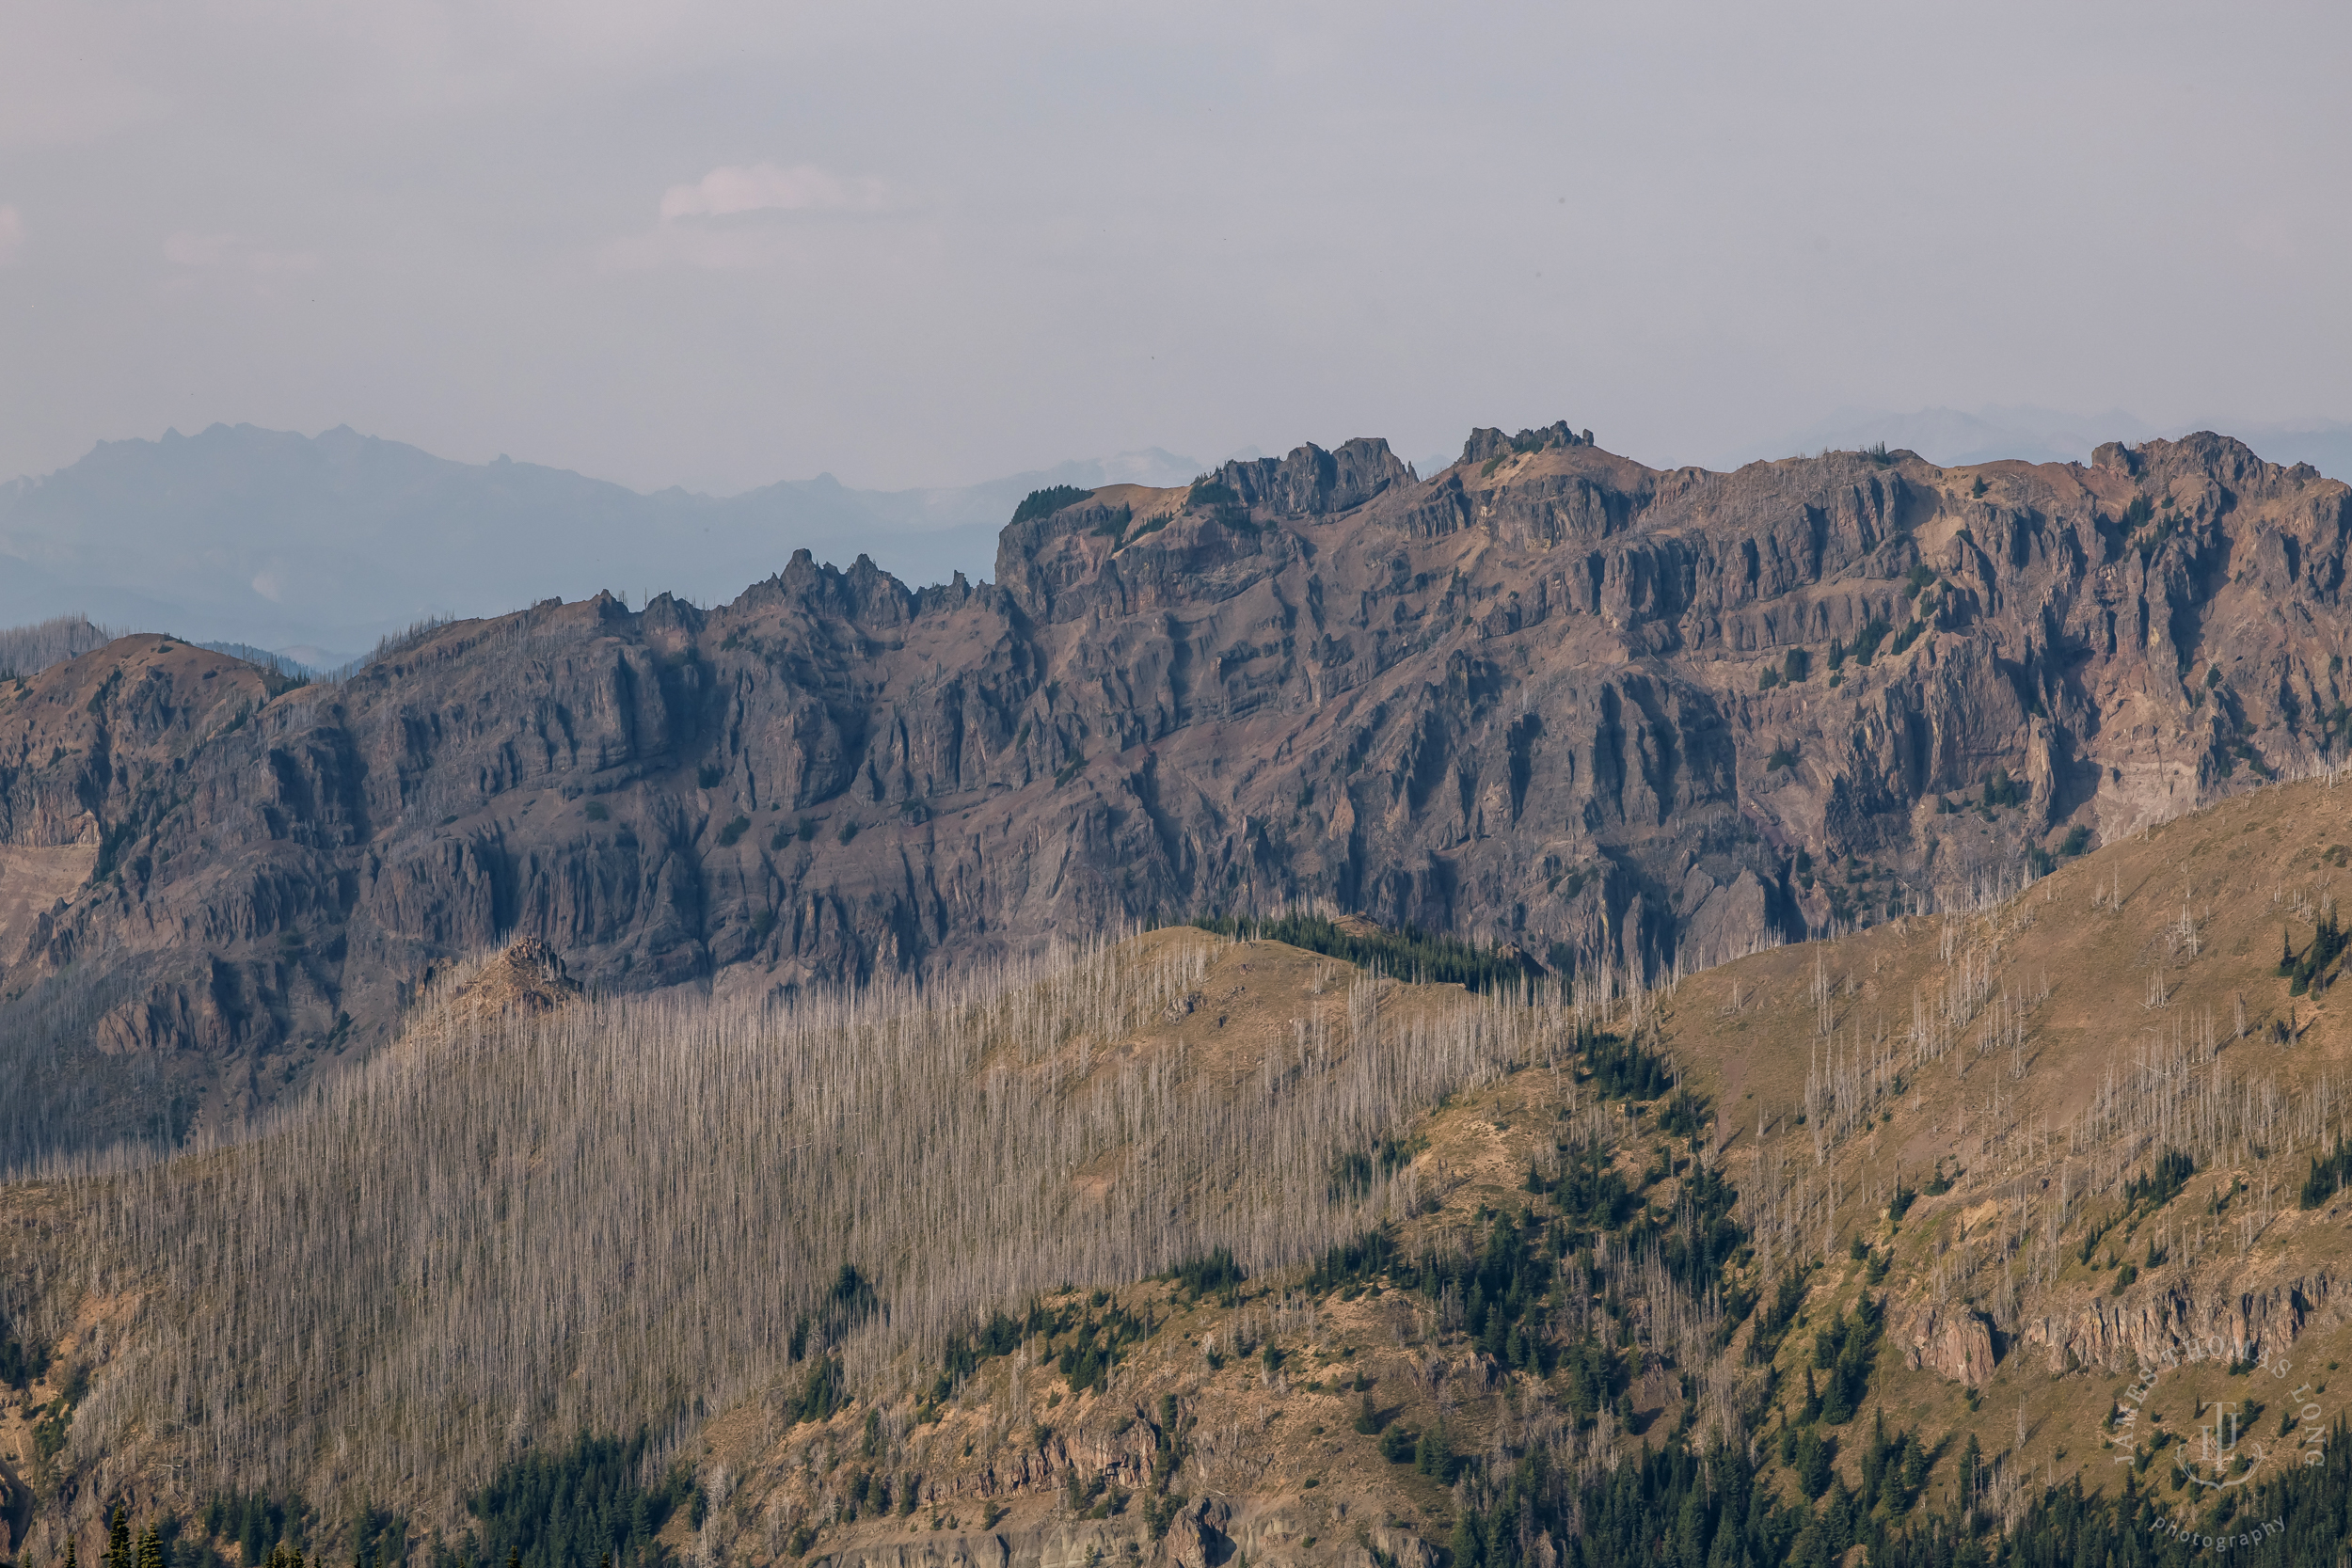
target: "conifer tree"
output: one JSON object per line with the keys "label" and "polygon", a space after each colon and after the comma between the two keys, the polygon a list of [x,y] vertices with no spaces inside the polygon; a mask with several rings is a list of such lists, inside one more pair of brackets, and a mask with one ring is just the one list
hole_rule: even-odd
{"label": "conifer tree", "polygon": [[136,1558],[136,1568],[166,1568],[165,1552],[159,1528],[151,1524],[139,1537]]}
{"label": "conifer tree", "polygon": [[111,1520],[106,1556],[106,1568],[134,1568],[127,1514],[123,1506],[118,1504]]}
{"label": "conifer tree", "polygon": [[1464,1511],[1456,1520],[1451,1540],[1452,1560],[1459,1568],[1468,1568],[1482,1561],[1484,1554],[1476,1521],[1470,1511]]}

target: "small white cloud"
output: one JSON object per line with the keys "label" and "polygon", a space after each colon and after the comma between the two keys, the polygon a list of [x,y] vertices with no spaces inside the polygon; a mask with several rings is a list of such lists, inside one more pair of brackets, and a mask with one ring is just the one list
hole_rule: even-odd
{"label": "small white cloud", "polygon": [[163,245],[164,259],[182,267],[234,267],[261,274],[278,274],[309,271],[318,266],[320,259],[314,251],[278,251],[239,235],[180,230],[167,237]]}
{"label": "small white cloud", "polygon": [[697,182],[670,186],[660,198],[659,220],[649,230],[613,240],[601,248],[602,264],[624,271],[676,264],[705,270],[736,270],[772,266],[806,251],[807,234],[790,214],[878,213],[892,206],[891,193],[882,181],[867,176],[843,176],[805,164],[787,167],[765,164],[715,167]]}
{"label": "small white cloud", "polygon": [[13,261],[21,252],[24,236],[24,228],[20,212],[13,205],[0,205],[0,265]]}
{"label": "small white cloud", "polygon": [[873,211],[884,205],[886,193],[882,182],[869,177],[841,177],[812,166],[779,166],[766,163],[743,166],[723,166],[712,169],[697,182],[671,186],[660,198],[660,216],[664,223],[691,218],[727,217],[755,213],[817,211]]}

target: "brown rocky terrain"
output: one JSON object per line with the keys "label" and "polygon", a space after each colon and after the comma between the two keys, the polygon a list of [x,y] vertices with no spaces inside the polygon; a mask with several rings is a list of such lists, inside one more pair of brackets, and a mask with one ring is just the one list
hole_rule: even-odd
{"label": "brown rocky terrain", "polygon": [[[941,1545],[927,1521],[857,1520],[822,1532],[839,1563],[1047,1562],[1117,1557],[1142,1527],[1092,1524],[1068,1499],[1070,1475],[1139,1487],[1161,1397],[1223,1446],[1192,1453],[1196,1523],[1257,1562],[1432,1560],[1475,1488],[1448,1496],[1382,1457],[1349,1423],[1359,1373],[1416,1430],[1447,1414],[1455,1442],[1496,1465],[1548,1440],[1583,1470],[1717,1421],[1755,1400],[1759,1454],[1797,1418],[1820,1331],[1867,1296],[1882,1303],[1886,1329],[1868,1396],[1843,1428],[1839,1474],[1859,1488],[1862,1436],[1878,1418],[1938,1446],[1930,1494],[1949,1499],[1952,1460],[1972,1436],[1988,1458],[1982,1496],[2008,1519],[2043,1484],[2077,1476],[2093,1491],[2122,1484],[2118,1457],[2147,1456],[2133,1475],[2187,1514],[2204,1505],[2198,1481],[2175,1467],[2217,1402],[2263,1412],[2262,1444],[2289,1458],[2344,1410],[2352,1329],[2343,1287],[2352,1192],[2302,1207],[2310,1164],[2344,1137],[2352,1036],[2328,964],[2302,991],[2278,971],[2280,942],[2306,954],[2346,876],[2352,794],[2323,781],[2265,790],[2126,837],[2014,896],[1965,912],[1900,919],[1835,942],[1795,945],[1745,958],[1616,1008],[1615,1023],[1670,1053],[1716,1111],[1696,1168],[1716,1164],[1735,1182],[1758,1271],[1808,1267],[1804,1304],[1766,1381],[1747,1356],[1759,1319],[1741,1323],[1719,1357],[1701,1348],[1711,1323],[1648,1273],[1632,1336],[1641,1346],[1627,1420],[1564,1418],[1567,1382],[1502,1366],[1415,1298],[1321,1294],[1295,1275],[1266,1282],[1261,1304],[1290,1303],[1288,1379],[1197,1358],[1204,1335],[1233,1332],[1234,1313],[1185,1308],[1122,1370],[1115,1401],[1089,1397],[1057,1419],[1054,1378],[1001,1368],[975,1416],[1000,1434],[1041,1419],[1055,1437],[1013,1474],[971,1465],[918,1427],[892,1452],[939,1484],[938,1516],[965,1524],[980,1498],[1001,1499],[996,1533]],[[1442,1202],[1397,1228],[1406,1247],[1480,1232],[1489,1215],[1558,1212],[1522,1178],[1546,1168],[1595,1092],[1536,1069],[1459,1097],[1415,1128],[1416,1169]],[[855,1465],[859,1409],[818,1432],[723,1419],[708,1431],[706,1461],[749,1490],[728,1528],[756,1561],[761,1520],[821,1517]],[[1675,1212],[1688,1179],[1646,1153],[1661,1129],[1635,1117],[1619,1148],[1649,1212]],[[2193,1156],[2194,1168],[2171,1194],[2129,1196],[2168,1149]],[[1160,1560],[1200,1561],[1178,1529]],[[1553,1323],[1577,1322],[1572,1291]]]}
{"label": "brown rocky terrain", "polygon": [[[866,1363],[842,1404],[809,1411],[812,1363],[785,1357],[691,1426],[677,1450],[710,1505],[699,1531],[674,1519],[668,1544],[712,1560],[891,1568],[1102,1563],[1434,1564],[1490,1479],[1536,1449],[1579,1477],[1687,1433],[1752,1441],[1775,1497],[1801,1497],[1796,1469],[1773,1456],[1822,1366],[1815,1338],[1869,1299],[1885,1325],[1834,1467],[1860,1488],[1863,1437],[1878,1420],[1930,1446],[1925,1497],[1949,1507],[1963,1445],[1979,1446],[1979,1502],[1999,1519],[2054,1479],[2112,1490],[2120,1456],[2173,1507],[2202,1507],[2176,1443],[2225,1401],[2285,1454],[2344,1411],[2352,1325],[2342,1284],[2352,1193],[2301,1194],[2313,1164],[2344,1142],[2352,1037],[2338,991],[2345,952],[2281,974],[2281,950],[2310,959],[2352,863],[2352,794],[2327,777],[2256,790],[2119,839],[2006,897],[1751,956],[1630,995],[1489,1004],[1526,1017],[1499,1063],[1385,1133],[1398,1163],[1382,1226],[1396,1259],[1480,1256],[1501,1222],[1520,1226],[1549,1280],[1523,1323],[1558,1349],[1551,1362],[1477,1335],[1461,1298],[1407,1285],[1403,1269],[1263,1266],[1226,1291],[1168,1277],[1078,1279],[1028,1302],[1060,1316],[946,1376],[930,1349]],[[1076,1031],[1018,1067],[1029,1090],[1078,1102],[1170,1068],[1208,1096],[1261,1076],[1278,1098],[1337,1068],[1304,1042],[1375,1008],[1395,1029],[1458,1010],[1459,990],[1352,977],[1344,964],[1274,942],[1233,942],[1184,927],[1130,939],[1126,960],[1178,976],[1176,1000]],[[160,1329],[158,1277],[135,1264],[108,1289],[57,1298],[53,1371],[0,1419],[24,1551],[54,1553],[66,1528],[94,1550],[109,1500],[183,1508],[172,1444],[218,1440],[124,1424],[120,1449],[70,1448],[66,1475],[32,1463],[33,1418],[78,1369],[92,1388],[75,1443],[131,1408],[115,1378]],[[1679,1287],[1646,1244],[1615,1240],[1568,1196],[1565,1170],[1593,1149],[1623,1180],[1642,1223],[1690,1216],[1714,1173],[1736,1186],[1740,1244],[1709,1291]],[[451,975],[411,1027],[444,1032],[453,1017],[543,1019],[578,1006],[553,953],[529,942]],[[0,1250],[18,1279],[44,1246],[50,1280],[76,1278],[62,1188],[0,1187]],[[1600,1028],[1669,1059],[1706,1119],[1678,1125],[1670,1094],[1620,1095],[1568,1025]],[[1466,1478],[1454,1487],[1381,1445],[1387,1432],[1440,1433]],[[1622,1367],[1622,1401],[1580,1388],[1573,1351],[1598,1338]],[[1116,1150],[1056,1177],[1079,1199],[1123,1188],[1127,1170]],[[423,1537],[465,1527],[446,1498],[385,1496]],[[1101,1326],[1120,1358],[1093,1379],[1059,1361]],[[1787,1332],[1757,1347],[1785,1281],[1796,1284]],[[331,1418],[361,1433],[382,1416],[358,1402]]]}
{"label": "brown rocky terrain", "polygon": [[[1762,1267],[1815,1267],[1759,1437],[1794,1414],[1816,1331],[1867,1294],[1883,1300],[1888,1330],[1872,1397],[1853,1418],[1931,1433],[1947,1457],[1973,1435],[1996,1467],[1992,1491],[2009,1510],[2038,1482],[2077,1474],[2094,1489],[2119,1484],[2113,1454],[2161,1453],[2167,1418],[2181,1436],[2219,1400],[2280,1405],[2294,1385],[2334,1418],[2352,1330],[2342,1294],[2347,1197],[2299,1206],[2308,1164],[2342,1138],[2351,1039],[2325,969],[2299,997],[2279,969],[2274,931],[2306,953],[2341,879],[2352,814],[2332,786],[2268,790],[2125,839],[2017,896],[1966,914],[1900,920],[1858,937],[1751,956],[1622,1011],[1716,1101],[1712,1156],[1739,1185]],[[1071,1475],[1139,1486],[1158,1397],[1175,1394],[1184,1418],[1240,1440],[1198,1463],[1200,1521],[1257,1561],[1418,1560],[1462,1504],[1380,1460],[1348,1426],[1348,1372],[1397,1392],[1396,1419],[1423,1428],[1448,1411],[1458,1442],[1503,1457],[1535,1439],[1563,1387],[1497,1365],[1438,1322],[1324,1295],[1292,1310],[1293,1380],[1202,1366],[1186,1353],[1235,1316],[1194,1307],[1136,1360],[1117,1402],[1082,1401],[1060,1423],[1040,1406],[1055,1388],[1003,1370],[977,1415],[1004,1433],[1008,1402],[1095,1440],[1055,1439],[1010,1474],[945,1460],[937,1513],[962,1523],[961,1498],[1002,1498],[998,1533],[949,1546],[881,1520],[842,1527],[834,1560],[865,1563],[1109,1558],[1140,1528],[1090,1524],[1062,1497]],[[1461,1098],[1416,1129],[1425,1180],[1444,1201],[1404,1237],[1472,1234],[1496,1212],[1547,1212],[1519,1175],[1545,1163],[1577,1096],[1538,1071]],[[817,1434],[716,1423],[707,1450],[781,1519],[808,1518],[839,1502],[823,1479],[851,1452],[855,1410]],[[1663,1436],[1701,1360],[1666,1301],[1644,1301],[1631,1433],[1600,1416],[1569,1447],[1593,1464]],[[2196,1168],[2173,1196],[2129,1201],[2125,1186],[2172,1148],[2196,1150]],[[1735,1366],[1698,1370],[1698,1397],[1734,1402],[1761,1385]],[[2106,1416],[2142,1379],[2152,1386],[2138,1434],[2105,1435]],[[2193,1508],[2197,1489],[2156,1464],[2150,1483]],[[904,1449],[909,1465],[943,1463],[918,1430]],[[1100,1433],[1136,1421],[1134,1456]],[[1662,1212],[1678,1201],[1671,1179],[1645,1195]],[[1813,1254],[1772,1261],[1774,1238]],[[1180,1528],[1166,1560],[1195,1561]],[[1289,1277],[1260,1299],[1296,1303]]]}
{"label": "brown rocky terrain", "polygon": [[1563,969],[1671,975],[1781,941],[2015,884],[2026,849],[2111,839],[2329,753],[2344,739],[2342,586],[2352,492],[2215,435],[2100,450],[2093,464],[1937,468],[1908,454],[1830,453],[1720,472],[1646,469],[1561,426],[1474,434],[1455,466],[1421,481],[1373,439],[1227,467],[1190,491],[1113,487],[1006,528],[994,583],[910,591],[864,562],[838,572],[801,557],[725,607],[558,603],[426,632],[343,684],[280,689],[251,667],[155,638],[127,638],[0,691],[0,1068],[27,1088],[0,1109],[0,1147],[19,1157],[136,1132],[168,1140],[249,1111],[385,1038],[405,1004],[462,954],[524,934],[550,943],[596,991],[695,983],[755,990],[966,969],[1051,940],[1200,911],[1314,901],[1377,919],[1510,941]]}

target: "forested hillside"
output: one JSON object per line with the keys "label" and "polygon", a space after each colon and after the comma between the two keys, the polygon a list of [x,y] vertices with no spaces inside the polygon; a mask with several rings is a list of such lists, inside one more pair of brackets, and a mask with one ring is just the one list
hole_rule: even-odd
{"label": "forested hillside", "polygon": [[0,1161],[14,1165],[133,1135],[178,1147],[366,1059],[434,980],[470,953],[525,936],[550,943],[600,992],[707,986],[747,998],[898,977],[976,975],[1109,928],[1317,908],[1518,953],[1559,981],[1613,974],[1646,985],[1777,942],[1958,905],[2093,845],[2340,754],[2348,729],[2341,593],[2352,491],[2212,435],[2101,449],[2092,464],[1941,468],[1898,451],[1828,453],[1717,472],[1645,469],[1563,425],[1472,435],[1457,463],[1423,480],[1374,439],[1224,466],[1187,487],[1049,487],[1018,508],[999,539],[995,583],[910,590],[864,562],[838,572],[800,555],[722,608],[599,597],[422,629],[345,681],[305,684],[163,637],[128,637],[0,688],[0,1070],[23,1088],[0,1104]]}
{"label": "forested hillside", "polygon": [[1275,927],[1306,946],[1177,927],[915,990],[882,984],[855,999],[585,995],[552,950],[526,944],[437,982],[389,1051],[230,1146],[0,1190],[14,1518],[11,1551],[33,1563],[100,1552],[117,1508],[178,1567],[292,1551],[393,1562],[860,1564],[1102,1561],[1504,1565],[1844,1562],[2187,1561],[2226,1537],[2252,1562],[2323,1562],[2351,1542],[2338,1368],[2352,1349],[2340,1285],[2352,1164],[2343,1089],[2352,1037],[2334,1009],[2347,942],[2333,903],[2352,831],[2332,776],[2258,791],[2106,846],[2018,889],[1634,990],[1472,974],[1483,989],[1394,979],[1311,948],[1375,944],[1435,958],[1437,943],[1305,919]]}

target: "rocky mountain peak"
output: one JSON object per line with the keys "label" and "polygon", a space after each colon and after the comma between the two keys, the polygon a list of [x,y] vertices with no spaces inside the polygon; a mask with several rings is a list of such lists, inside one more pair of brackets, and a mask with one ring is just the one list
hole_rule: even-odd
{"label": "rocky mountain peak", "polygon": [[1278,515],[1298,516],[1327,515],[1359,507],[1391,487],[1413,483],[1407,466],[1394,456],[1384,439],[1359,437],[1329,451],[1307,443],[1279,459],[1227,462],[1216,472],[1216,479],[1232,490],[1245,506],[1267,508]]}
{"label": "rocky mountain peak", "polygon": [[1498,428],[1474,428],[1466,443],[1459,462],[1465,465],[1484,462],[1492,458],[1595,444],[1592,431],[1576,432],[1563,420],[1540,429],[1523,430],[1512,437]]}

